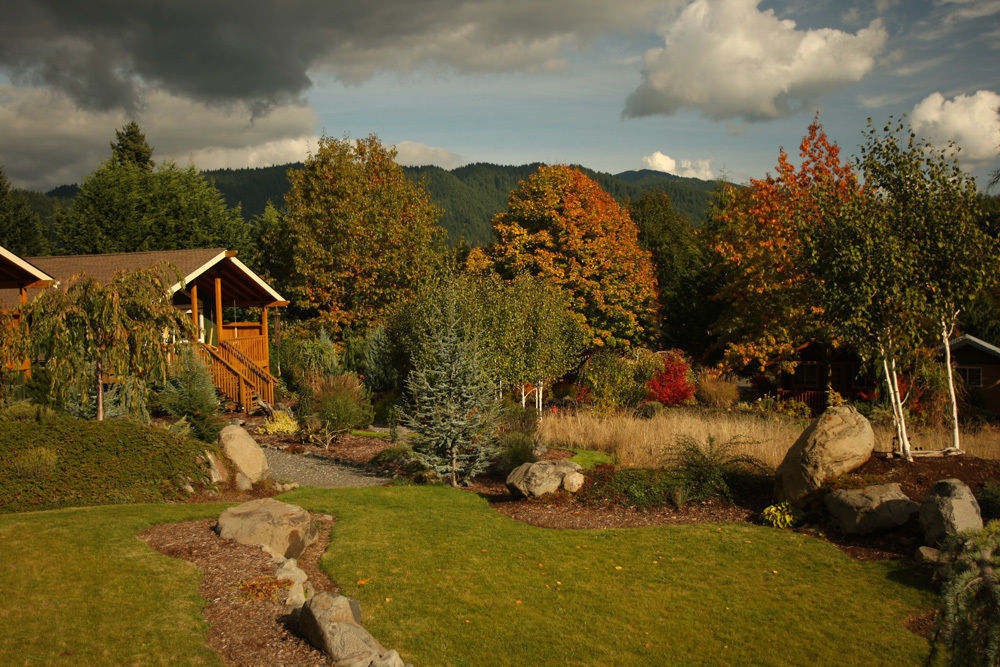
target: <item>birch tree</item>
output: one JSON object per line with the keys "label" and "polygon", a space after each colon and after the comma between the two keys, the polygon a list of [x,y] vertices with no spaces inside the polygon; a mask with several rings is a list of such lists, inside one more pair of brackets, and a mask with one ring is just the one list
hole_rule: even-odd
{"label": "birch tree", "polygon": [[880,203],[885,226],[890,227],[906,247],[905,251],[917,258],[917,274],[911,277],[924,295],[929,341],[936,337],[943,350],[950,397],[953,450],[961,449],[957,402],[949,343],[962,312],[984,288],[995,280],[998,249],[996,240],[987,235],[979,226],[980,211],[974,178],[962,171],[957,161],[958,147],[952,144],[940,149],[920,139],[902,122],[890,119],[880,132],[869,126],[859,161],[865,177],[865,187]]}

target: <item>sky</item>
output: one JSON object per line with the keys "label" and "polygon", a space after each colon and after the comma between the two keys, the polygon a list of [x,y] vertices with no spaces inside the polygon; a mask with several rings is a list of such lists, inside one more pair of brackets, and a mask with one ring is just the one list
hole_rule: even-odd
{"label": "sky", "polygon": [[856,153],[869,117],[877,127],[904,114],[916,133],[940,147],[956,141],[962,166],[985,186],[1000,159],[1000,0],[544,0],[226,0],[214,2],[188,0],[28,0],[5,3],[0,29],[0,167],[15,186],[41,190],[82,180],[109,156],[115,128],[136,119],[155,149],[154,158],[205,169],[270,165],[305,160],[320,135],[362,137],[372,133],[397,148],[399,163],[454,167],[471,162],[576,164],[611,173],[646,168],[682,175],[744,182],[773,171],[781,145],[794,154],[814,115],[848,156]]}

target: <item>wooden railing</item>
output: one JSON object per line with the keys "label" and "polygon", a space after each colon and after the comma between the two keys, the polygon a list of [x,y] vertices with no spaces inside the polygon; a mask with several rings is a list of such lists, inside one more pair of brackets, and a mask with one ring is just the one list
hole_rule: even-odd
{"label": "wooden railing", "polygon": [[217,347],[202,344],[199,349],[211,368],[213,382],[222,394],[242,408],[245,412],[250,413],[258,407],[260,400],[272,405],[274,398],[275,378],[239,351],[227,346]]}
{"label": "wooden railing", "polygon": [[810,408],[814,416],[819,414],[825,409],[827,400],[826,392],[819,390],[803,390],[799,389],[785,390],[784,389],[779,392],[779,398],[783,400],[792,399],[807,404]]}
{"label": "wooden railing", "polygon": [[219,347],[229,349],[245,357],[255,365],[265,370],[269,370],[269,354],[267,337],[257,335],[223,340]]}
{"label": "wooden railing", "polygon": [[232,322],[223,324],[221,339],[223,341],[241,338],[250,337],[263,336],[261,322]]}

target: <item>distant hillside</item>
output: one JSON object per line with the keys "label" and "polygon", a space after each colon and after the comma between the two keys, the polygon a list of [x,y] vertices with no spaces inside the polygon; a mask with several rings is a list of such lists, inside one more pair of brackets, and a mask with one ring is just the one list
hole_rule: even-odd
{"label": "distant hillside", "polygon": [[[539,163],[516,166],[504,166],[485,163],[476,163],[448,170],[433,166],[404,167],[404,171],[414,180],[422,183],[435,203],[443,209],[441,224],[447,230],[452,243],[463,237],[472,245],[485,245],[492,241],[491,220],[496,213],[505,209],[509,192],[538,169]],[[639,198],[645,190],[663,191],[669,194],[676,210],[686,216],[696,228],[703,225],[716,182],[685,178],[651,170],[629,171],[614,175],[580,167],[618,201]],[[220,191],[230,206],[241,205],[244,218],[249,219],[262,213],[269,201],[279,207],[284,206],[284,196],[288,189],[286,173],[289,168],[301,168],[301,162],[270,167],[210,170],[203,173]],[[49,191],[46,196],[31,192],[31,205],[45,218],[51,216],[54,204],[53,199],[65,202],[74,197],[78,189],[77,185],[64,185]]]}

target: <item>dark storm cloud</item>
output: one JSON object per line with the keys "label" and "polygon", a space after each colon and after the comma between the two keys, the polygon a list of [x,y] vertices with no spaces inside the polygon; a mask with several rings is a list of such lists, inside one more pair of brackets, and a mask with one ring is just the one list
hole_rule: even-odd
{"label": "dark storm cloud", "polygon": [[9,6],[0,24],[0,66],[16,83],[48,86],[69,94],[80,107],[97,110],[141,107],[141,89],[151,87],[207,102],[241,101],[262,107],[289,102],[311,86],[310,71],[327,71],[340,80],[357,83],[381,71],[408,71],[424,65],[471,72],[543,69],[561,65],[564,49],[608,32],[644,27],[669,3],[646,0],[612,4],[601,0],[562,0],[539,3],[521,0],[389,0],[370,2],[355,0],[241,1],[143,0],[38,0]]}

